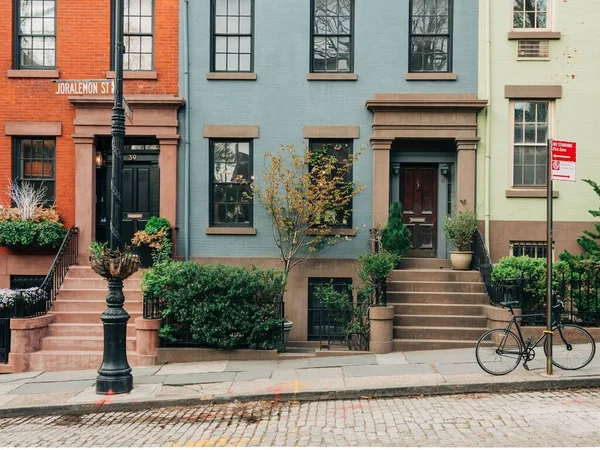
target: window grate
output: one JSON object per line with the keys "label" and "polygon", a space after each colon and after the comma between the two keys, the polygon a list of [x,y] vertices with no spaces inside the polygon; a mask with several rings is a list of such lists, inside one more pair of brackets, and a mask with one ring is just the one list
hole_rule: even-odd
{"label": "window grate", "polygon": [[533,258],[547,258],[547,243],[543,241],[511,241],[510,246],[510,254],[513,256],[527,256]]}
{"label": "window grate", "polygon": [[[308,326],[307,341],[313,341],[330,342],[332,341],[341,342],[345,340],[345,330],[334,318],[330,317],[329,310],[323,306],[315,294],[315,287],[322,284],[332,283],[335,289],[341,292],[347,292],[352,283],[352,278],[346,278],[308,277]],[[352,297],[349,296],[350,302]]]}
{"label": "window grate", "polygon": [[543,59],[549,59],[549,40],[519,40],[517,48],[517,60]]}

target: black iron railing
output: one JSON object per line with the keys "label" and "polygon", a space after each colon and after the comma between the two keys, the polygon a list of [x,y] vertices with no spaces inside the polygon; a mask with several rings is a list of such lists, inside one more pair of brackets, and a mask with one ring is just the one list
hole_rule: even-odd
{"label": "black iron railing", "polygon": [[0,363],[7,363],[10,350],[11,337],[10,326],[10,310],[6,309],[0,309]]}
{"label": "black iron railing", "polygon": [[12,317],[17,318],[25,318],[45,315],[51,307],[71,265],[77,264],[78,260],[78,227],[72,227],[67,233],[58,251],[51,267],[48,273],[39,288],[34,288],[21,290],[21,295],[15,300],[12,313]]}

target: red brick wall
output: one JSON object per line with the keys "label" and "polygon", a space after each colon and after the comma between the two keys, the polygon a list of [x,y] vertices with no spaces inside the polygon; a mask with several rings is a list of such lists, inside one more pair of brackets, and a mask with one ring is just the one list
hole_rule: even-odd
{"label": "red brick wall", "polygon": [[[7,70],[12,69],[13,53],[13,0],[1,0],[0,6],[0,192],[12,176],[12,139],[4,134],[4,121],[59,121],[63,123],[62,134],[56,141],[56,202],[57,208],[67,227],[73,225],[75,218],[75,168],[73,135],[75,110],[64,95],[55,95],[56,85],[51,79],[7,78]],[[57,40],[56,67],[60,72],[60,79],[105,79],[106,71],[110,70],[110,32],[111,28],[110,1],[86,0],[71,1],[57,1]],[[125,80],[125,94],[178,94],[178,29],[179,17],[178,0],[154,0],[155,14],[154,32],[155,46],[154,64],[158,80]],[[6,203],[8,197],[2,192],[0,196],[0,202]]]}

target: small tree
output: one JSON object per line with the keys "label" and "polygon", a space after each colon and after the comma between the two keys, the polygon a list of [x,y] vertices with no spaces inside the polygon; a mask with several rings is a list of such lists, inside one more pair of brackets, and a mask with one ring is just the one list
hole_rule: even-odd
{"label": "small tree", "polygon": [[388,251],[402,258],[410,247],[411,235],[406,225],[402,220],[402,209],[401,205],[397,200],[391,204],[387,225],[381,232],[381,237],[383,248]]}
{"label": "small tree", "polygon": [[347,219],[351,213],[350,206],[352,199],[365,187],[347,179],[353,165],[363,150],[340,161],[335,155],[338,146],[313,151],[307,148],[301,153],[296,152],[293,145],[279,147],[278,152],[265,154],[267,165],[263,171],[260,185],[252,185],[251,194],[271,217],[273,238],[279,250],[286,278],[292,268],[314,257],[341,240],[339,236],[331,236],[332,228],[341,220]]}

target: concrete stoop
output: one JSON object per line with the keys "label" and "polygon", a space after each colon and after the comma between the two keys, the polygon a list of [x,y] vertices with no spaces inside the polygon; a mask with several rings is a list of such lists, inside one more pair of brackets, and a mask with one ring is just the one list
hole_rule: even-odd
{"label": "concrete stoop", "polygon": [[435,350],[457,348],[474,347],[478,339],[487,329],[487,320],[484,307],[490,303],[478,271],[455,271],[450,268],[449,260],[406,258],[401,265],[401,269],[393,272],[387,286],[387,303],[395,309],[393,336],[394,351]]}
{"label": "concrete stoop", "polygon": [[[108,291],[106,281],[93,272],[89,266],[72,266],[69,271],[58,293],[55,301],[49,313],[54,316],[54,322],[48,326],[48,336],[41,338],[41,350],[31,354],[29,358],[29,371],[49,371],[91,369],[100,367],[103,354],[103,326],[99,316],[106,310],[106,297]],[[141,272],[124,281],[125,308],[131,317],[127,327],[127,357],[130,365],[137,365],[135,319],[142,316],[142,293],[140,288]]]}

